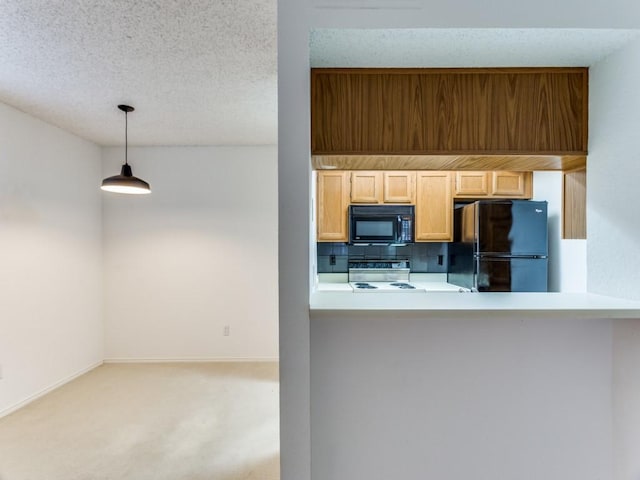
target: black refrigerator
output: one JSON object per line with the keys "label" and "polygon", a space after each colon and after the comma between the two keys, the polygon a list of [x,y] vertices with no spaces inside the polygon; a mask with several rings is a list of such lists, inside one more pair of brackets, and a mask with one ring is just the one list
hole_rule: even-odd
{"label": "black refrigerator", "polygon": [[448,283],[483,292],[547,292],[548,261],[547,201],[511,200],[480,200],[454,209],[454,242],[449,249],[449,260]]}

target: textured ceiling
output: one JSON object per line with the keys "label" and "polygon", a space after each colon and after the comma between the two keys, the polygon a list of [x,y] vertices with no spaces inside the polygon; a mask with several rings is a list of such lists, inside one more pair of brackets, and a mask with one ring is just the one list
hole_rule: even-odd
{"label": "textured ceiling", "polygon": [[319,29],[311,32],[310,47],[311,65],[315,67],[489,67],[512,66],[590,66],[638,36],[639,30],[552,29],[407,29],[381,30],[335,29]]}
{"label": "textured ceiling", "polygon": [[[130,145],[236,145],[275,144],[277,140],[277,59],[276,0],[0,0],[0,101],[101,145],[122,145],[124,121],[116,105],[124,102],[137,108],[129,117]],[[517,66],[590,65],[639,35],[636,30],[467,29],[344,30],[324,29],[311,32],[310,54],[312,66]]]}
{"label": "textured ceiling", "polygon": [[277,143],[277,63],[276,0],[0,0],[0,101],[101,145],[121,145],[124,139],[124,114],[115,107],[121,102],[137,108],[129,117],[129,139],[131,145],[272,144]]}

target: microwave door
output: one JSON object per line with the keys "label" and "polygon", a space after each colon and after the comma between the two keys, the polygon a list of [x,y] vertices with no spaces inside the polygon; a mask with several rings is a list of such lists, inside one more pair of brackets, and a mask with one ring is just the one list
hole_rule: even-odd
{"label": "microwave door", "polygon": [[414,206],[402,205],[349,205],[349,239],[351,244],[360,243],[376,243],[383,244],[406,243],[413,243],[414,227],[413,227],[415,212]]}
{"label": "microwave door", "polygon": [[397,221],[396,217],[374,217],[369,216],[365,217],[354,217],[353,224],[354,234],[352,240],[356,242],[391,243],[396,242],[396,225]]}

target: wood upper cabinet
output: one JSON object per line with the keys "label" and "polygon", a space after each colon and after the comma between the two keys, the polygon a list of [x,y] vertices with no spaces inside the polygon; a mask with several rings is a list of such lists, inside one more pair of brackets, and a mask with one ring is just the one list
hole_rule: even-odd
{"label": "wood upper cabinet", "polygon": [[531,198],[532,194],[532,172],[519,172],[495,171],[492,172],[491,195],[495,197],[522,198]]}
{"label": "wood upper cabinet", "polygon": [[374,204],[383,202],[383,187],[382,180],[383,176],[381,171],[352,171],[351,174],[351,196],[350,194],[351,203],[361,203]]}
{"label": "wood upper cabinet", "polygon": [[455,173],[454,192],[454,198],[507,198],[530,199],[532,195],[532,172],[526,172],[494,171],[493,172],[481,171],[460,171]]}
{"label": "wood upper cabinet", "polygon": [[453,241],[453,211],[452,188],[452,172],[420,171],[417,174],[417,193],[415,225],[415,241]]}
{"label": "wood upper cabinet", "polygon": [[416,200],[416,172],[412,171],[385,171],[383,174],[383,199],[384,203],[405,203],[414,204]]}
{"label": "wood upper cabinet", "polygon": [[471,197],[482,196],[486,196],[490,194],[490,180],[491,172],[481,171],[460,171],[455,173],[455,196],[467,196]]}
{"label": "wood upper cabinet", "polygon": [[416,173],[413,171],[351,171],[351,203],[364,203],[368,204],[387,203],[406,203],[411,204],[415,203],[415,195]]}
{"label": "wood upper cabinet", "polygon": [[531,198],[531,172],[481,172],[423,171],[358,171],[318,170],[317,175],[317,242],[348,242],[348,207],[350,203],[365,203],[369,204],[398,203],[415,204],[415,239],[419,242],[447,242],[453,239],[453,198]]}
{"label": "wood upper cabinet", "polygon": [[317,171],[317,190],[316,194],[317,208],[317,241],[344,242],[348,241],[348,212],[350,181],[349,172],[345,171]]}
{"label": "wood upper cabinet", "polygon": [[588,113],[588,68],[506,68],[484,69],[379,69],[311,69],[311,147],[313,155],[466,154],[482,154],[491,155],[514,154],[583,155],[587,153]]}

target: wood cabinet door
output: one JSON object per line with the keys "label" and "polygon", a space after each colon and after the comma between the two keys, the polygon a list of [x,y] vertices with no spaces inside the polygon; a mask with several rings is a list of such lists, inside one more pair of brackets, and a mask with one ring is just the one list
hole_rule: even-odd
{"label": "wood cabinet door", "polygon": [[349,194],[349,172],[343,171],[317,171],[317,240],[320,241],[344,242],[348,241],[348,216]]}
{"label": "wood cabinet door", "polygon": [[385,171],[383,174],[383,199],[384,203],[406,203],[415,204],[416,171]]}
{"label": "wood cabinet door", "polygon": [[383,193],[382,195],[383,185],[382,178],[383,176],[381,171],[351,171],[351,203],[364,203],[371,204],[382,203],[383,199]]}
{"label": "wood cabinet door", "polygon": [[586,194],[587,182],[586,169],[582,169],[563,173],[563,239],[586,239]]}
{"label": "wood cabinet door", "polygon": [[417,176],[417,197],[415,217],[415,235],[416,241],[453,241],[453,214],[452,181],[451,172],[428,171],[418,171]]}
{"label": "wood cabinet door", "polygon": [[483,171],[460,171],[455,173],[455,191],[454,195],[457,197],[465,197],[474,198],[488,196],[490,193],[490,180],[491,172]]}
{"label": "wood cabinet door", "polygon": [[531,172],[520,172],[498,171],[493,171],[492,176],[491,196],[496,197],[519,198],[528,199],[532,197],[532,176]]}

